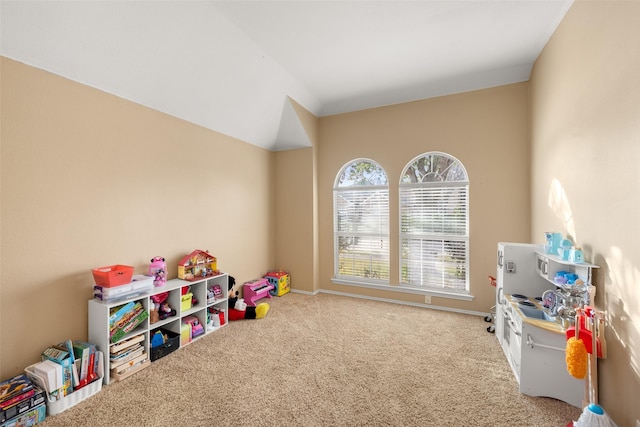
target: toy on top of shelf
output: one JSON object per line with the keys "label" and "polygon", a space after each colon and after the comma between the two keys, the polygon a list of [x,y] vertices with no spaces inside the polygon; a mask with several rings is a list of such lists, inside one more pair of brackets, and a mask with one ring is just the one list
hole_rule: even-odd
{"label": "toy on top of shelf", "polygon": [[155,287],[166,285],[166,265],[165,258],[157,256],[151,259],[151,263],[148,271],[148,275],[154,277],[153,283]]}
{"label": "toy on top of shelf", "polygon": [[126,284],[130,282],[132,278],[135,267],[118,264],[104,267],[96,268],[92,270],[95,283],[99,286],[109,287],[113,287]]}
{"label": "toy on top of shelf", "polygon": [[185,280],[192,281],[196,280],[200,278],[204,278],[220,274],[220,273],[217,269],[217,258],[205,251],[199,250],[194,250],[194,251],[182,258],[178,264],[178,278]]}

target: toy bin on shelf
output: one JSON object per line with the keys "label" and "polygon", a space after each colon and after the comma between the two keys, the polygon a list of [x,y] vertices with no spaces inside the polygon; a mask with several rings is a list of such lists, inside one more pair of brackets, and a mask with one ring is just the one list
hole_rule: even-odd
{"label": "toy bin on shelf", "polygon": [[132,279],[134,268],[130,266],[122,265],[112,265],[93,269],[92,271],[95,283],[99,286],[110,287],[118,286],[130,283]]}
{"label": "toy bin on shelf", "polygon": [[[74,391],[66,396],[57,399],[53,397],[47,392],[47,413],[49,416],[58,414],[78,404],[99,392],[102,388],[104,372],[104,357],[102,351],[97,352],[99,358],[98,369],[98,378],[84,387]],[[46,386],[43,378],[36,374],[32,364],[25,369],[26,374],[34,383],[44,390]]]}
{"label": "toy bin on shelf", "polygon": [[[150,348],[150,360],[153,361],[157,360],[173,352],[179,348],[180,344],[180,334],[171,331],[166,329],[158,329],[151,335],[154,337],[156,331],[160,331],[161,334],[165,337],[162,344]],[[152,340],[152,346],[153,344],[153,338]]]}
{"label": "toy bin on shelf", "polygon": [[184,312],[188,310],[192,307],[192,301],[193,293],[189,292],[181,296],[181,312]]}

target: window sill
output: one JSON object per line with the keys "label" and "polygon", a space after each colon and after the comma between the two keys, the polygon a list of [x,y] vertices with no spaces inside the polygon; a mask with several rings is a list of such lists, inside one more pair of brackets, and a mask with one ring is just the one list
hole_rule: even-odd
{"label": "window sill", "polygon": [[331,281],[333,284],[353,286],[379,290],[390,291],[394,292],[424,295],[428,295],[440,298],[468,301],[473,301],[475,296],[465,293],[459,293],[441,291],[430,289],[420,289],[399,285],[391,285],[384,283],[363,282],[336,278],[332,278]]}

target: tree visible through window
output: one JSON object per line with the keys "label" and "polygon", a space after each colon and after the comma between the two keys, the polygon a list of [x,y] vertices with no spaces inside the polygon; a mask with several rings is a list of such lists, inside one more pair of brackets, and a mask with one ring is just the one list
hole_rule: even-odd
{"label": "tree visible through window", "polygon": [[365,159],[358,159],[344,166],[338,175],[334,187],[334,235],[335,277],[353,280],[380,281],[388,282],[389,277],[388,184],[387,176],[383,169],[373,161]]}
{"label": "tree visible through window", "polygon": [[468,292],[468,177],[463,165],[456,159],[444,153],[431,152],[417,157],[406,166],[402,174],[399,191],[400,203],[400,238],[401,246],[400,261],[401,273],[400,281],[403,285],[419,288],[427,288],[456,292]]}

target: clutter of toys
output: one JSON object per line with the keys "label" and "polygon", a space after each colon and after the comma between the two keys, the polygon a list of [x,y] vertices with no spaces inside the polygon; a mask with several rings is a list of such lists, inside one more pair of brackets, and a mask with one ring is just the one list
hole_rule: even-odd
{"label": "clutter of toys", "polygon": [[100,391],[111,379],[121,380],[149,366],[152,362],[169,354],[186,344],[235,320],[265,318],[270,308],[266,300],[290,292],[290,277],[287,272],[276,270],[267,272],[263,277],[245,282],[236,288],[235,278],[218,270],[217,258],[206,251],[195,250],[178,260],[178,279],[167,280],[167,266],[165,258],[158,256],[152,258],[144,274],[134,275],[134,267],[118,264],[93,269],[93,299],[89,301],[89,342],[70,340],[48,347],[41,353],[41,361],[26,367],[24,373],[0,383],[0,426],[13,427],[38,424],[48,415],[55,415],[77,404]]}

